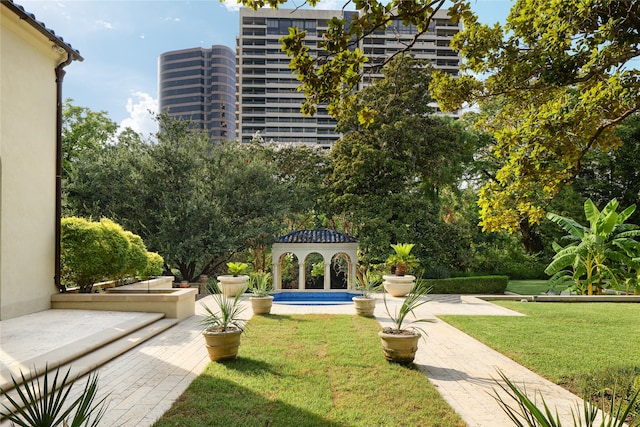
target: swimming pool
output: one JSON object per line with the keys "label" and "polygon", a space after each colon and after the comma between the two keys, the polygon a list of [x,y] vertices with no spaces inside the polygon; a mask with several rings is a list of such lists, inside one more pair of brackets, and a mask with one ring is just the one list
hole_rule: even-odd
{"label": "swimming pool", "polygon": [[271,294],[274,296],[274,303],[297,305],[329,305],[348,304],[352,303],[352,297],[360,295],[359,293],[349,292],[324,292],[302,291],[295,291],[293,292],[283,292]]}

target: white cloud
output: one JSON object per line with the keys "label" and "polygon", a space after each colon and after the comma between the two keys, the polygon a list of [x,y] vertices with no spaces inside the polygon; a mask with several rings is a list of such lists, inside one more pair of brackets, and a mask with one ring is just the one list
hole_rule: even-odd
{"label": "white cloud", "polygon": [[225,8],[229,11],[237,11],[240,9],[241,5],[237,0],[225,0],[222,2]]}
{"label": "white cloud", "polygon": [[113,27],[112,23],[102,20],[97,20],[95,23],[99,26],[105,29],[113,29]]}
{"label": "white cloud", "polygon": [[[344,1],[340,0],[324,0],[320,2],[317,5],[316,9],[323,10],[341,10],[344,6]],[[348,6],[347,4],[346,10],[352,10],[354,9],[350,3]]]}
{"label": "white cloud", "polygon": [[134,91],[131,97],[127,99],[126,109],[130,117],[123,119],[120,123],[120,131],[128,127],[145,136],[157,132],[157,124],[153,118],[153,114],[157,113],[158,107],[158,101],[148,94],[144,92]]}

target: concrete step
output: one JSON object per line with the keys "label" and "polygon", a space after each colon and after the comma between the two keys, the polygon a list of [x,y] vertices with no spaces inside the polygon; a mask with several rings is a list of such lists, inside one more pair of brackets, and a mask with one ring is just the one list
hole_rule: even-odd
{"label": "concrete step", "polygon": [[[129,322],[125,325],[118,325],[107,329],[102,333],[93,335],[63,348],[56,349],[44,355],[36,356],[28,361],[33,363],[31,370],[23,371],[29,381],[36,365],[38,380],[43,381],[41,376],[48,364],[50,384],[53,380],[56,368],[60,368],[60,375],[58,381],[62,379],[68,370],[70,370],[69,379],[74,379],[82,376],[149,339],[179,323],[177,319],[164,319],[164,314],[150,313],[141,313],[149,316],[142,316],[134,322]],[[10,385],[1,385],[13,399],[17,399],[18,395],[10,378],[9,379]],[[8,400],[4,395],[0,400],[0,408],[3,404],[8,405]],[[20,373],[14,374],[15,379],[20,378]]]}

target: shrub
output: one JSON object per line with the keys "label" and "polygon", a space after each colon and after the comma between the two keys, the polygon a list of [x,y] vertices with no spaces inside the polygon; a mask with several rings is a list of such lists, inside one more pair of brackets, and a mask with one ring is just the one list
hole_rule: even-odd
{"label": "shrub", "polygon": [[164,260],[158,253],[154,252],[146,252],[147,262],[145,270],[141,274],[142,278],[147,278],[161,275],[164,269]]}
{"label": "shrub", "polygon": [[127,265],[124,271],[124,277],[133,277],[137,276],[140,277],[147,268],[148,261],[147,250],[141,237],[129,231],[124,231],[130,243],[130,247],[127,258]]}
{"label": "shrub", "polygon": [[101,237],[100,241],[103,246],[104,251],[100,261],[103,265],[105,279],[110,279],[118,277],[127,269],[131,244],[129,239],[126,234],[125,230],[118,224],[106,218],[101,218],[100,223]]}
{"label": "shrub", "polygon": [[451,277],[451,273],[447,267],[443,266],[435,265],[437,266],[431,266],[426,269],[422,277],[432,279],[446,279]]}
{"label": "shrub", "polygon": [[92,285],[97,282],[110,279],[118,279],[126,276],[147,275],[158,275],[162,273],[163,259],[158,254],[148,253],[142,239],[133,233],[125,231],[120,225],[104,217],[99,223],[76,217],[62,218],[61,225],[61,274],[66,283],[78,286],[81,292],[88,293],[92,291]]}
{"label": "shrub", "polygon": [[61,219],[61,274],[63,279],[69,283],[78,286],[83,293],[91,292],[93,284],[104,279],[116,276],[126,267],[126,256],[130,244],[121,228],[115,227],[116,224],[110,221],[92,222],[82,218],[72,217]]}
{"label": "shrub", "polygon": [[513,279],[519,279],[523,280],[532,279],[545,279],[548,277],[544,272],[547,262],[543,254],[533,255],[527,254],[520,243],[510,240],[506,241],[490,242],[485,242],[473,245],[473,249],[474,255],[468,266],[468,271],[479,273],[486,275],[506,275]]}
{"label": "shrub", "polygon": [[431,293],[436,294],[494,294],[503,293],[506,289],[509,280],[508,276],[478,276],[476,277],[462,277],[443,279],[421,279],[426,285],[432,287]]}

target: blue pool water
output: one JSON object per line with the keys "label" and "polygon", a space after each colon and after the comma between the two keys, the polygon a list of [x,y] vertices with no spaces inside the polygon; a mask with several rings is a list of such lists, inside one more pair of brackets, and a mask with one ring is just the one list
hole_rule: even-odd
{"label": "blue pool water", "polygon": [[274,303],[304,305],[331,305],[352,303],[352,297],[360,295],[356,293],[344,292],[319,292],[301,291],[299,292],[285,292],[272,294],[274,297]]}

